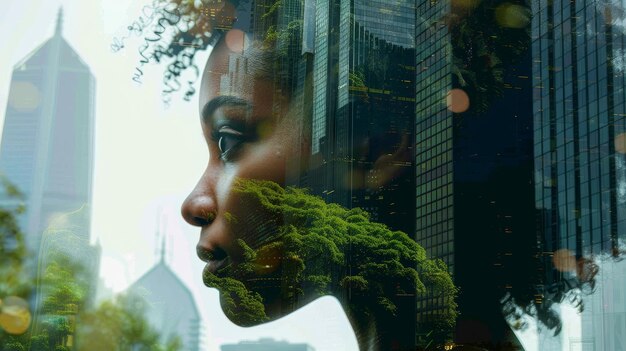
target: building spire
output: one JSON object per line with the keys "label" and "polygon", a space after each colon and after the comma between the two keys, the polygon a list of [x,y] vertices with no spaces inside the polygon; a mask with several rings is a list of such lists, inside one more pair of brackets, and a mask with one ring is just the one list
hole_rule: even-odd
{"label": "building spire", "polygon": [[55,35],[59,37],[62,33],[63,25],[63,7],[61,6],[58,11],[57,20],[55,31]]}
{"label": "building spire", "polygon": [[[160,256],[157,263],[165,263],[166,257],[166,250],[167,252],[166,243],[166,232],[164,229],[164,225],[163,223],[164,219],[163,212],[160,207],[157,210],[156,227],[157,249],[157,255]],[[160,254],[158,251],[158,241],[159,237],[161,240]]]}
{"label": "building spire", "polygon": [[164,263],[165,262],[166,244],[166,238],[165,234],[163,234],[162,239],[161,255],[160,262]]}

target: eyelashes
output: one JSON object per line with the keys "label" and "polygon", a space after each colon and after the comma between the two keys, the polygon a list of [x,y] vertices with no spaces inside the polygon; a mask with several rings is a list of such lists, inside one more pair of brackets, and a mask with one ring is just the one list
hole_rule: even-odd
{"label": "eyelashes", "polygon": [[212,136],[213,141],[217,143],[218,148],[220,152],[220,159],[224,162],[231,162],[236,160],[238,151],[240,150],[242,145],[249,139],[244,133],[230,126],[223,126],[213,131]]}

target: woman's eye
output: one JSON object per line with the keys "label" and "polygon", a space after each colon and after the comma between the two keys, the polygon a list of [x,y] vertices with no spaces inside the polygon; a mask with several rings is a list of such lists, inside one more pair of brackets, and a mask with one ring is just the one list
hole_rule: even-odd
{"label": "woman's eye", "polygon": [[222,155],[223,155],[230,152],[239,146],[243,141],[240,136],[228,135],[229,134],[224,134],[219,137],[218,144],[219,149]]}
{"label": "woman's eye", "polygon": [[232,160],[236,157],[236,152],[245,140],[244,134],[236,130],[229,127],[221,127],[214,133],[213,138],[217,143],[217,145],[220,151],[220,157],[223,161],[227,162]]}

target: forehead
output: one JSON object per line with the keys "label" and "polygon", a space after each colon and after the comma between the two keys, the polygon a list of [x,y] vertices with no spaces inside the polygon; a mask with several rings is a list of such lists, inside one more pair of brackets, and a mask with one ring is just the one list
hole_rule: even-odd
{"label": "forehead", "polygon": [[271,107],[274,94],[274,75],[270,58],[272,53],[264,50],[260,50],[251,46],[238,52],[231,50],[231,46],[224,40],[218,43],[212,51],[203,71],[200,92],[200,111],[210,101],[220,96],[231,96],[246,100],[255,108]]}

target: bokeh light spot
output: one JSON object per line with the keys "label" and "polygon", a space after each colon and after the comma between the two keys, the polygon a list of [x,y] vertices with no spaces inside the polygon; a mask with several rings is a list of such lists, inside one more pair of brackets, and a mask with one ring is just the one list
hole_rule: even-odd
{"label": "bokeh light spot", "polygon": [[237,53],[242,53],[244,46],[244,39],[245,35],[243,31],[236,29],[231,29],[226,35],[225,42],[230,51]]}
{"label": "bokeh light spot", "polygon": [[626,133],[620,133],[614,138],[615,151],[619,153],[626,154]]}
{"label": "bokeh light spot", "polygon": [[452,112],[457,113],[461,113],[467,111],[470,105],[469,96],[461,89],[451,89],[447,94],[446,100],[447,108]]}
{"label": "bokeh light spot", "polygon": [[562,272],[568,272],[575,271],[577,267],[576,259],[574,255],[570,250],[564,249],[560,249],[554,252],[552,260],[554,265],[556,269]]}
{"label": "bokeh light spot", "polygon": [[17,335],[25,333],[29,328],[31,320],[31,315],[26,301],[21,298],[13,296],[8,296],[3,302],[0,312],[0,327],[10,334]]}
{"label": "bokeh light spot", "polygon": [[530,13],[529,9],[520,5],[513,4],[509,3],[505,3],[500,5],[496,8],[495,13],[496,20],[499,25],[503,27],[510,28],[523,28],[529,24],[530,20]]}
{"label": "bokeh light spot", "polygon": [[11,84],[10,93],[8,102],[11,107],[20,112],[29,112],[35,110],[39,105],[41,101],[41,98],[39,90],[35,85],[29,82],[17,81]]}

